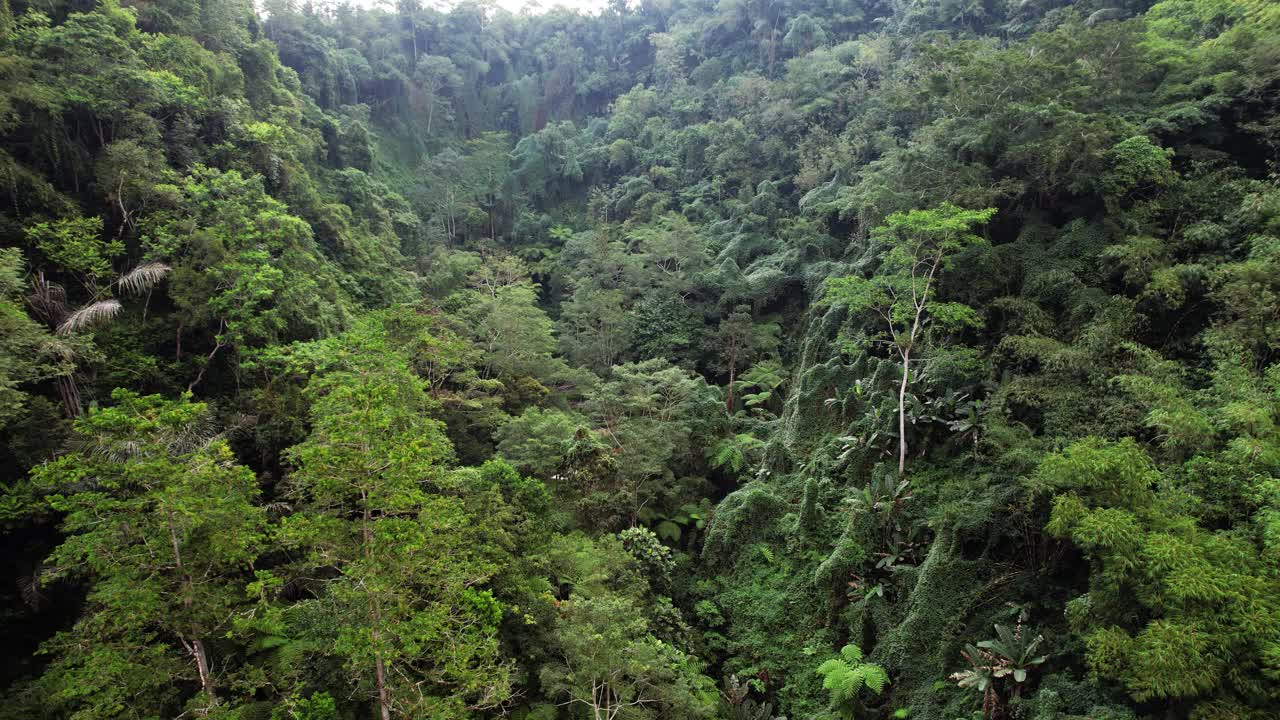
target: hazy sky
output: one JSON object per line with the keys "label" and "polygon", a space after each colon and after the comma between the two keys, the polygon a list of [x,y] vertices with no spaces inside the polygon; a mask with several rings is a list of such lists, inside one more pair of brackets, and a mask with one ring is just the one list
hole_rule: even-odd
{"label": "hazy sky", "polygon": [[[607,0],[494,0],[496,5],[514,13],[518,13],[527,6],[533,8],[535,12],[543,12],[557,6],[561,6],[586,12],[594,12],[602,8],[606,5]],[[366,7],[382,7],[386,9],[394,8],[395,4],[394,0],[351,0],[353,4]],[[443,8],[448,7],[455,3],[445,2],[432,2],[428,1],[422,4]]]}
{"label": "hazy sky", "polygon": [[540,3],[536,0],[496,0],[496,4],[516,14],[526,6],[534,7],[536,11],[544,11],[558,5],[587,12],[594,12],[602,8],[607,4],[604,0],[544,0]]}

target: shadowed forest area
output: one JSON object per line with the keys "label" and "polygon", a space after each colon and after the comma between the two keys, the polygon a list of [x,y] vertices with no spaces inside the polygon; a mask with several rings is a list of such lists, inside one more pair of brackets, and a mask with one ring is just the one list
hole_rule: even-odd
{"label": "shadowed forest area", "polygon": [[906,720],[1266,720],[1280,717],[1280,3],[1240,0],[614,0],[596,15],[561,9],[516,15],[481,1],[434,8],[409,0],[381,7],[244,0],[0,0],[0,647],[0,720]]}

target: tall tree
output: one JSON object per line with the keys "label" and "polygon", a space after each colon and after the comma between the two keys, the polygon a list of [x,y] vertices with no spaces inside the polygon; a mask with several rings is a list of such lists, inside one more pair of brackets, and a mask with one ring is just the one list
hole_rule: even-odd
{"label": "tall tree", "polygon": [[[77,449],[38,468],[33,474],[35,486],[45,492],[49,507],[63,515],[61,530],[67,536],[50,557],[48,581],[72,577],[85,579],[89,588],[86,610],[74,627],[55,636],[43,649],[56,658],[45,674],[51,702],[78,717],[120,717],[139,704],[180,714],[177,703],[185,702],[187,710],[206,715],[220,702],[218,679],[225,670],[214,666],[208,644],[226,632],[233,611],[244,597],[245,574],[264,544],[264,512],[253,503],[259,491],[252,471],[235,463],[226,439],[210,432],[208,408],[185,397],[177,401],[116,390],[113,407],[92,410],[76,422]],[[182,691],[185,682],[196,679],[199,691],[194,697]]]}
{"label": "tall tree", "polygon": [[414,78],[422,94],[426,112],[426,120],[425,131],[427,135],[431,134],[434,119],[439,115],[442,120],[451,120],[452,116],[447,104],[444,94],[457,88],[462,82],[462,77],[452,60],[447,57],[432,55],[426,55],[417,59],[414,74]]}
{"label": "tall tree", "polygon": [[860,338],[865,344],[887,346],[902,364],[902,372],[898,394],[898,474],[904,475],[908,444],[906,435],[907,393],[913,360],[919,361],[927,326],[931,323],[944,331],[980,325],[980,320],[973,309],[960,303],[940,301],[937,297],[937,281],[955,255],[967,248],[983,244],[984,240],[971,232],[973,227],[987,222],[995,213],[995,209],[967,210],[945,203],[936,208],[891,214],[872,234],[872,242],[884,253],[877,270],[871,277],[852,275],[832,279],[827,285],[826,302],[844,304],[855,318],[871,314],[874,326]]}
{"label": "tall tree", "polygon": [[725,402],[726,408],[731,414],[734,410],[735,393],[738,370],[777,350],[780,326],[773,322],[756,323],[752,316],[748,305],[735,308],[720,324],[715,335],[720,352],[718,364],[728,373]]}
{"label": "tall tree", "polygon": [[310,437],[287,453],[297,469],[289,479],[301,509],[281,524],[285,541],[306,551],[309,565],[337,575],[321,589],[349,613],[332,649],[346,659],[361,686],[368,688],[383,720],[422,714],[440,718],[463,717],[469,708],[491,708],[507,698],[510,668],[499,659],[495,628],[503,610],[481,586],[494,570],[471,540],[474,519],[468,517],[460,500],[451,495],[446,465],[453,455],[441,423],[427,416],[434,408],[422,380],[412,373],[406,359],[386,342],[385,330],[376,322],[368,322],[332,344],[306,389],[312,404]]}

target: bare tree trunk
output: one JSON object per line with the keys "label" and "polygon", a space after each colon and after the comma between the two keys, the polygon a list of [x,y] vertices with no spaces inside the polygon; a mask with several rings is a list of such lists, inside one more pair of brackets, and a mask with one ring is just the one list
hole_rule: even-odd
{"label": "bare tree trunk", "polygon": [[732,414],[734,406],[734,384],[736,377],[736,363],[738,355],[738,337],[733,337],[726,352],[726,358],[728,362],[729,380],[726,396],[726,409],[728,413]]}
{"label": "bare tree trunk", "polygon": [[202,381],[206,371],[218,352],[226,345],[221,338],[221,334],[226,328],[226,321],[222,320],[217,336],[215,336],[215,346],[206,357],[206,361],[201,367],[195,379],[188,385],[187,392],[193,392],[194,388]]}
{"label": "bare tree trunk", "polygon": [[[202,690],[208,698],[209,710],[218,705],[218,699],[210,668],[206,649],[201,639],[197,636],[189,643],[183,642],[196,663]],[[181,575],[184,588],[183,606],[189,608],[193,605],[194,585],[190,575],[186,572],[183,562],[176,529],[173,523],[172,513],[170,513],[168,524],[175,567]],[[209,714],[207,709],[200,714]]]}
{"label": "bare tree trunk", "polygon": [[192,652],[196,662],[202,688],[209,700],[211,707],[217,705],[218,701],[205,647],[202,640],[196,639],[192,641]]}
{"label": "bare tree trunk", "polygon": [[[382,720],[391,720],[390,705],[385,679],[385,667],[382,658],[378,657],[375,664],[376,668],[376,680],[379,697],[380,711]],[[376,631],[372,634],[376,643],[378,640],[378,634]],[[377,614],[375,609],[374,615],[376,623]]]}
{"label": "bare tree trunk", "polygon": [[58,392],[68,418],[75,419],[81,414],[82,408],[81,395],[73,373],[57,377],[56,384]]}
{"label": "bare tree trunk", "polygon": [[[386,682],[386,674],[385,663],[377,646],[380,642],[380,612],[376,598],[370,593],[369,600],[370,617],[372,622],[371,635],[375,648],[375,676],[381,716],[381,720],[391,720],[391,705]],[[372,547],[371,512],[367,505],[368,500],[366,492],[362,494],[365,505],[362,524],[362,532],[364,543],[364,550],[366,557],[372,557]]]}
{"label": "bare tree trunk", "polygon": [[910,350],[908,349],[902,354],[903,364],[903,372],[899,390],[898,407],[899,453],[898,474],[900,478],[905,475],[905,460],[907,452],[907,443],[905,429],[905,399],[909,375]]}
{"label": "bare tree trunk", "polygon": [[777,32],[777,26],[780,16],[774,19],[773,25],[770,31],[769,46],[768,77],[774,77],[774,70],[776,62]]}
{"label": "bare tree trunk", "polygon": [[734,405],[734,386],[736,371],[736,361],[731,361],[729,368],[729,382],[727,387],[726,406],[727,411],[732,414]]}
{"label": "bare tree trunk", "polygon": [[943,252],[939,250],[928,267],[928,272],[924,279],[924,285],[918,296],[916,295],[915,274],[913,268],[912,301],[915,312],[906,343],[899,351],[903,362],[903,374],[899,392],[899,479],[905,475],[905,460],[907,452],[907,443],[905,431],[905,399],[909,376],[909,364],[916,340],[921,331],[923,315],[928,305],[933,278],[941,262]]}

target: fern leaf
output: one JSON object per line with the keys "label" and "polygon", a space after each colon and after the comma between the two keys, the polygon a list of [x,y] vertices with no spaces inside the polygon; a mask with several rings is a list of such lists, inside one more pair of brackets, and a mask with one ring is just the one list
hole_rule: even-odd
{"label": "fern leaf", "polygon": [[844,688],[846,696],[851,699],[857,694],[866,683],[865,665],[859,665],[852,668],[848,678],[848,682]]}
{"label": "fern leaf", "polygon": [[847,668],[842,661],[836,658],[832,658],[821,663],[816,670],[817,673],[824,676],[824,688],[831,689],[832,685],[832,675]]}
{"label": "fern leaf", "polygon": [[740,449],[733,443],[729,441],[723,441],[712,450],[711,463],[713,467],[727,467],[736,472],[740,470],[744,460]]}
{"label": "fern leaf", "polygon": [[866,664],[861,666],[863,671],[863,679],[867,687],[877,695],[881,694],[883,690],[890,682],[887,672],[881,666],[873,664]]}
{"label": "fern leaf", "polygon": [[272,635],[268,635],[260,638],[251,644],[251,651],[265,651],[281,647],[293,641],[287,637]]}
{"label": "fern leaf", "polygon": [[771,564],[775,562],[775,557],[771,548],[763,544],[759,544],[758,548],[761,555],[765,560],[767,562]]}
{"label": "fern leaf", "polygon": [[856,645],[848,644],[843,647],[841,651],[841,655],[849,664],[857,664],[861,662],[863,657],[863,654],[860,648]]}

